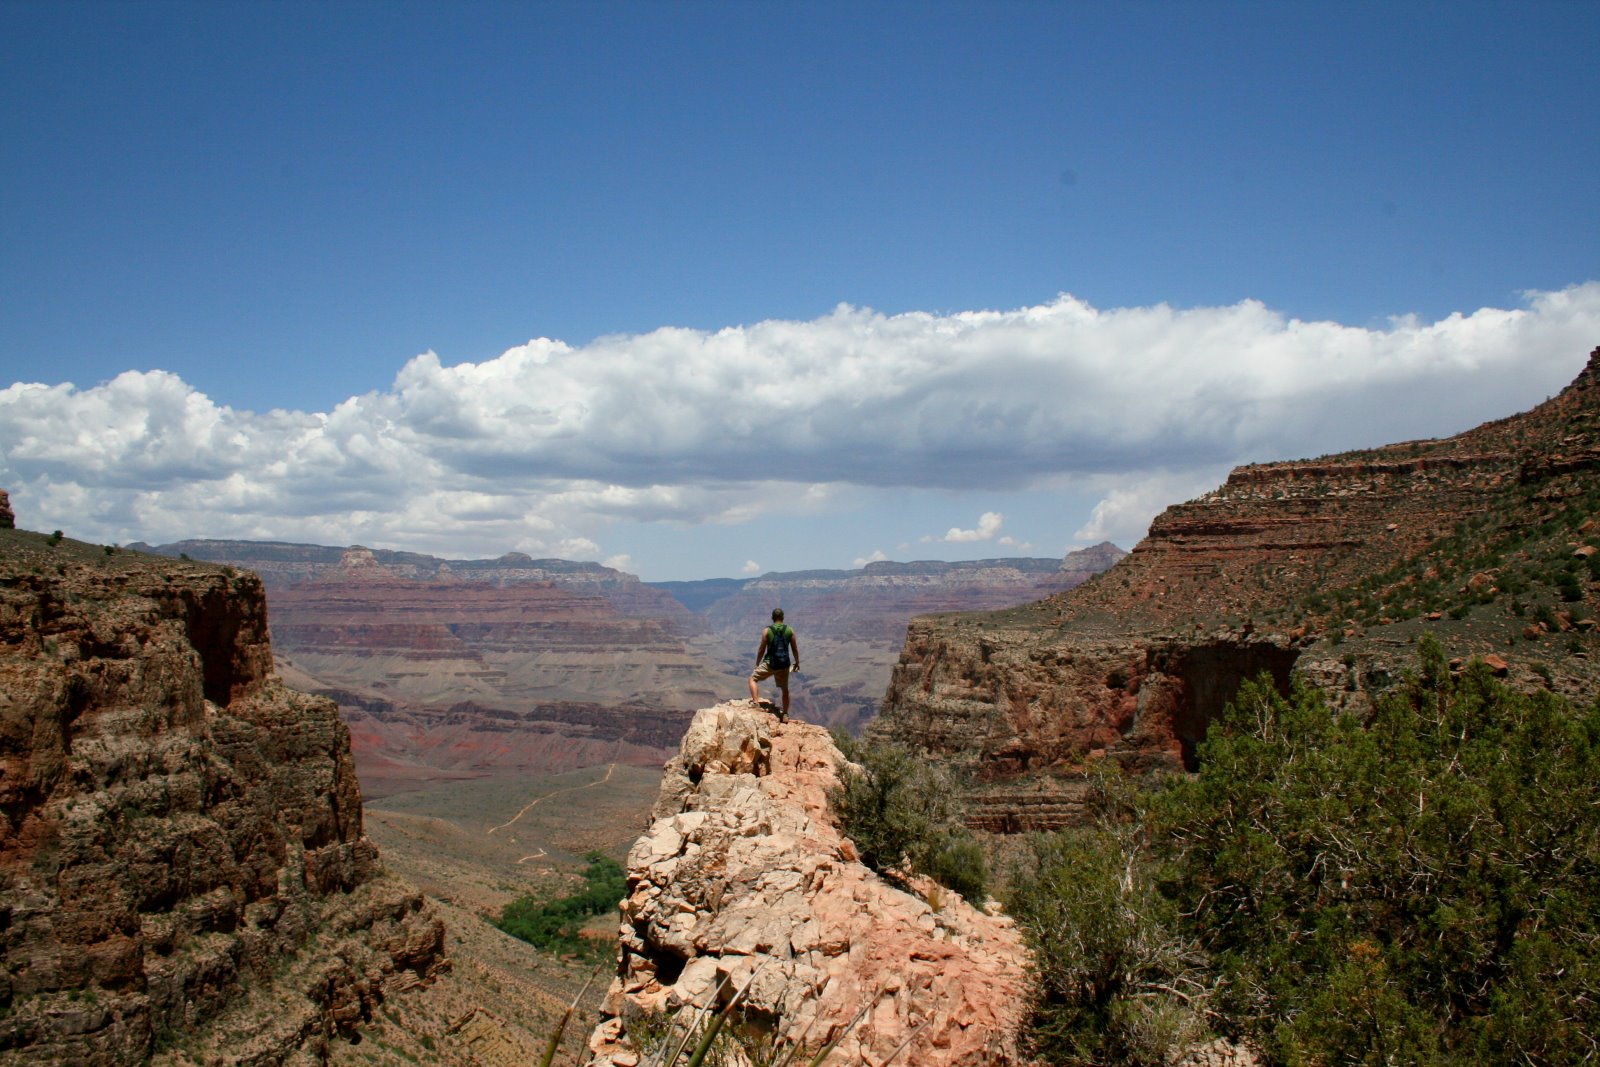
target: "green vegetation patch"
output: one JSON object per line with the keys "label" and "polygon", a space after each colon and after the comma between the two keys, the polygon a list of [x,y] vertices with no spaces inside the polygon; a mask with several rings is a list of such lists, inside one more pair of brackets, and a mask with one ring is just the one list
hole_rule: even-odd
{"label": "green vegetation patch", "polygon": [[1548,1064],[1591,1062],[1600,1041],[1600,865],[1600,705],[1578,710],[1553,693],[1520,693],[1495,680],[1480,663],[1453,677],[1436,640],[1419,642],[1420,669],[1380,699],[1368,722],[1331,708],[1320,692],[1303,686],[1284,698],[1265,680],[1247,684],[1202,745],[1199,775],[1136,787],[1110,778],[1097,827],[1036,840],[1034,867],[1015,880],[1012,907],[1036,947],[1039,1051],[1053,1062],[1167,1063],[1193,1034],[1208,1029],[1254,1044],[1269,1063]]}
{"label": "green vegetation patch", "polygon": [[521,897],[505,905],[495,927],[546,952],[599,959],[614,952],[614,941],[583,937],[581,929],[589,919],[615,910],[626,892],[626,880],[620,864],[597,850],[585,855],[588,865],[583,875],[584,887],[578,892],[547,902],[531,895]]}
{"label": "green vegetation patch", "polygon": [[900,873],[924,875],[975,903],[981,903],[985,897],[989,870],[982,850],[964,823],[960,789],[948,771],[902,745],[860,742],[837,730],[833,740],[849,762],[839,767],[840,785],[830,796],[830,803],[867,866],[891,878]]}

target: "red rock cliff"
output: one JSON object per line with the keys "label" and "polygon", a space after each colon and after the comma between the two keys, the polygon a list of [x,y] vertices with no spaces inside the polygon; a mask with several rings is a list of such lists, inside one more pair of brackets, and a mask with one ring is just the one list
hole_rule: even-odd
{"label": "red rock cliff", "polygon": [[358,1024],[389,991],[419,980],[440,964],[443,930],[417,894],[382,878],[375,850],[362,834],[361,802],[347,736],[332,702],[288,691],[274,678],[262,588],[255,575],[8,531],[0,535],[0,1059],[19,1064],[133,1064],[157,1056],[244,1063],[321,1056],[335,1035]]}
{"label": "red rock cliff", "polygon": [[1313,460],[1241,466],[1216,491],[1163,511],[1131,555],[1077,589],[1004,612],[926,616],[913,621],[873,732],[967,763],[977,776],[975,825],[1000,832],[1059,826],[1075,816],[1082,770],[1087,761],[1107,757],[1138,769],[1194,767],[1196,745],[1243,679],[1267,671],[1283,687],[1297,671],[1356,708],[1410,660],[1410,646],[1424,629],[1435,632],[1458,657],[1501,652],[1526,682],[1592,695],[1599,647],[1586,617],[1600,611],[1599,570],[1577,568],[1574,557],[1600,552],[1600,477],[1600,349],[1563,393],[1530,411],[1446,439],[1410,442]]}

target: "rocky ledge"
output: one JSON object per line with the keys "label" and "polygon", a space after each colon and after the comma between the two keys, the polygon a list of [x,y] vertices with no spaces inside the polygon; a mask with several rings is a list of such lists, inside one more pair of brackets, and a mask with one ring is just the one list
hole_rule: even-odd
{"label": "rocky ledge", "polygon": [[271,1064],[324,1062],[336,1035],[353,1031],[384,997],[427,978],[442,965],[443,926],[415,891],[385,878],[364,829],[347,733],[331,701],[289,691],[273,675],[262,586],[254,575],[14,530],[0,531],[0,1059],[9,1064]]}
{"label": "rocky ledge", "polygon": [[798,722],[785,723],[741,700],[698,711],[666,773],[650,828],[628,855],[629,892],[622,904],[620,964],[590,1044],[596,1067],[632,1067],[644,1057],[637,1034],[660,1027],[661,1015],[724,1001],[745,984],[743,1022],[776,1044],[820,1047],[843,1032],[832,1060],[843,1063],[899,1063],[925,1066],[1020,1063],[1014,1041],[1025,1010],[1024,940],[1009,918],[974,908],[955,894],[925,883],[919,895],[896,888],[862,865],[828,809],[841,756],[823,728]]}

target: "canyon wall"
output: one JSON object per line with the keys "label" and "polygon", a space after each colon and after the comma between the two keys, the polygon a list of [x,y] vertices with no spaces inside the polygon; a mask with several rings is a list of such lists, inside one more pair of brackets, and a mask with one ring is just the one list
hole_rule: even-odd
{"label": "canyon wall", "polygon": [[331,697],[351,729],[359,776],[369,799],[418,788],[433,782],[509,775],[555,773],[608,762],[656,767],[671,754],[694,709],[743,692],[761,630],[778,600],[786,603],[801,635],[804,671],[793,688],[796,716],[855,729],[876,713],[909,618],[920,611],[1012,605],[1070,587],[1112,563],[1121,551],[1107,544],[1056,559],[1008,559],[955,563],[874,563],[861,570],[770,574],[758,579],[650,584],[603,565],[508,554],[489,560],[446,560],[418,553],[266,542],[192,540],[145,549],[175,558],[189,557],[257,571],[266,586],[279,670],[295,688]]}
{"label": "canyon wall", "polygon": [[417,893],[384,877],[375,850],[363,836],[361,802],[347,735],[333,702],[287,690],[275,676],[262,585],[254,575],[14,530],[0,531],[0,1058],[16,1064],[255,1063],[317,1062],[393,993],[425,980],[442,965],[443,927]]}
{"label": "canyon wall", "polygon": [[259,570],[268,589],[273,643],[282,673],[295,687],[335,699],[351,730],[364,791],[369,799],[443,780],[562,771],[612,762],[654,767],[668,757],[694,709],[739,691],[743,680],[712,665],[690,641],[707,630],[704,620],[635,577],[598,564],[533,559],[516,552],[491,560],[445,560],[415,553],[241,541],[191,541],[161,546],[157,551]]}
{"label": "canyon wall", "polygon": [[1419,634],[1431,631],[1457,659],[1489,655],[1511,679],[1589,699],[1596,684],[1597,572],[1579,563],[1600,549],[1600,429],[1600,348],[1564,393],[1533,410],[1444,439],[1410,442],[1312,460],[1240,466],[1219,489],[1164,511],[1126,559],[1072,591],[997,612],[924,616],[913,621],[872,734],[933,752],[971,771],[974,826],[1005,832],[1050,828],[1077,818],[1087,764],[1108,758],[1137,771],[1194,769],[1197,743],[1243,679],[1265,672],[1282,689],[1298,674],[1358,713],[1411,662]]}

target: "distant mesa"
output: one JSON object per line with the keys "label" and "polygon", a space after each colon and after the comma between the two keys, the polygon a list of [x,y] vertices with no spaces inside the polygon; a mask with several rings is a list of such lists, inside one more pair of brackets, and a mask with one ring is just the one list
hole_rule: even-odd
{"label": "distant mesa", "polygon": [[505,774],[552,773],[610,762],[656,768],[670,755],[693,710],[744,691],[762,626],[780,601],[802,635],[805,673],[793,689],[797,716],[855,729],[876,713],[912,615],[927,611],[986,608],[1017,604],[1070,587],[1113,562],[1121,550],[1106,544],[1058,559],[1005,559],[964,562],[878,563],[863,570],[794,572],[698,583],[649,583],[598,563],[543,559],[512,551],[493,559],[451,559],[379,549],[266,542],[194,540],[140,549],[252,569],[265,582],[279,670],[297,687],[336,699],[352,732],[358,770],[368,796],[380,796],[437,781]]}

